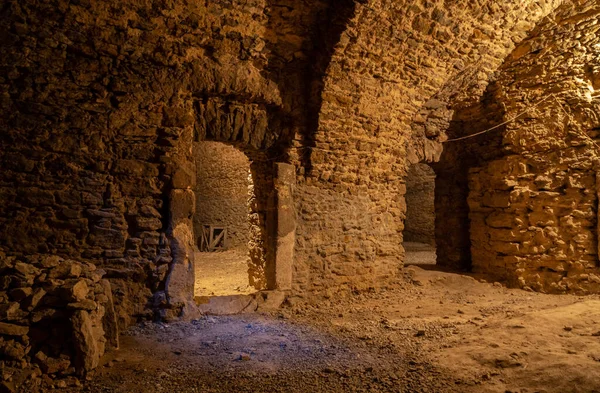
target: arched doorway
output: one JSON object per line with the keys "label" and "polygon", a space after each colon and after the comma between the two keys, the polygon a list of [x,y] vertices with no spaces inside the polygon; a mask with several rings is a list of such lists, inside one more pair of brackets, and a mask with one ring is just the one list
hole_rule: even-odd
{"label": "arched doorway", "polygon": [[243,152],[232,146],[219,142],[202,141],[194,143],[193,152],[196,170],[196,184],[194,191],[196,198],[196,207],[193,219],[196,244],[198,250],[195,255],[195,296],[213,296],[246,295],[265,288],[265,244],[264,240],[265,224],[264,212],[256,195],[264,195],[266,191],[259,188],[265,184],[255,184],[249,157]]}

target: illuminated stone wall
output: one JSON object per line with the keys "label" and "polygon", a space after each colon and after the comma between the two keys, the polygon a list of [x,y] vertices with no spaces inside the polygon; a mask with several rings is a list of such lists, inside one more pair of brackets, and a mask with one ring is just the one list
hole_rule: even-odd
{"label": "illuminated stone wall", "polygon": [[566,6],[552,19],[541,24],[530,37],[519,45],[507,60],[498,76],[495,97],[506,109],[505,119],[512,119],[528,111],[504,127],[502,144],[503,157],[496,158],[472,169],[469,176],[469,196],[473,265],[474,270],[507,280],[513,285],[551,292],[573,291],[580,293],[600,291],[600,273],[598,257],[598,192],[597,177],[600,152],[592,140],[598,140],[600,125],[600,95],[596,92],[600,87],[600,47],[599,30],[600,6],[594,1],[587,1],[580,7]]}
{"label": "illuminated stone wall", "polygon": [[194,224],[195,234],[198,240],[202,231],[202,225],[212,225],[223,226],[227,228],[227,248],[247,248],[249,239],[249,205],[250,193],[253,189],[250,171],[250,162],[244,153],[230,146],[217,142],[196,142],[193,154],[196,160],[197,179],[194,191],[196,196],[196,211],[194,217]]}
{"label": "illuminated stone wall", "polygon": [[[91,261],[105,269],[114,289],[116,306],[130,319],[122,319],[123,325],[152,316],[152,310],[162,310],[159,316],[178,315],[182,307],[180,292],[188,290],[185,285],[166,293],[166,282],[174,260],[186,253],[180,236],[192,238],[191,227],[179,225],[193,213],[195,170],[192,155],[192,139],[214,138],[241,144],[258,151],[272,148],[278,140],[292,134],[291,130],[304,113],[302,86],[312,45],[310,32],[318,21],[317,16],[327,4],[288,2],[294,6],[271,7],[271,1],[189,2],[122,1],[117,4],[104,1],[70,3],[60,0],[41,3],[34,1],[10,2],[1,8],[1,29],[0,131],[0,248],[15,256],[41,253]],[[270,174],[259,169],[266,182]],[[256,161],[255,168],[266,166]]]}
{"label": "illuminated stone wall", "polygon": [[[599,137],[600,41],[600,6],[596,0],[421,1],[393,0],[230,0],[217,2],[12,0],[0,7],[0,331],[0,359],[14,371],[38,361],[48,374],[62,373],[67,364],[52,361],[73,350],[90,355],[69,357],[69,364],[84,361],[80,374],[92,369],[117,330],[142,319],[160,318],[168,321],[199,316],[193,299],[195,242],[194,214],[209,206],[200,189],[208,180],[198,181],[198,164],[214,158],[213,153],[193,148],[195,142],[216,141],[242,151],[249,159],[254,188],[249,204],[250,283],[257,289],[284,289],[286,294],[317,302],[338,292],[394,285],[401,276],[407,206],[415,187],[406,181],[409,166],[421,162],[435,169],[435,230],[438,264],[455,269],[470,269],[515,286],[550,292],[600,292],[598,260],[598,153],[589,141]],[[54,351],[33,352],[43,341],[30,340],[29,331],[46,331],[64,326],[87,336],[74,342],[51,336]],[[55,321],[43,316],[59,308],[71,310]],[[493,131],[462,141],[446,141],[494,127]],[[244,194],[236,203],[241,217]]]}
{"label": "illuminated stone wall", "polygon": [[[406,211],[404,196],[406,192],[405,176],[408,164],[439,161],[455,105],[467,106],[479,101],[496,69],[536,24],[560,4],[561,0],[524,2],[512,1],[479,3],[471,1],[442,2],[376,0],[357,3],[332,51],[331,59],[324,68],[316,60],[315,65],[324,78],[312,88],[318,107],[315,128],[298,138],[296,154],[300,175],[296,194],[298,221],[294,290],[307,295],[332,294],[338,289],[365,289],[385,285],[397,277],[403,266],[402,236]],[[331,30],[335,32],[337,18],[331,18]],[[454,268],[462,261],[460,256],[451,262]],[[454,250],[453,243],[443,250]]]}

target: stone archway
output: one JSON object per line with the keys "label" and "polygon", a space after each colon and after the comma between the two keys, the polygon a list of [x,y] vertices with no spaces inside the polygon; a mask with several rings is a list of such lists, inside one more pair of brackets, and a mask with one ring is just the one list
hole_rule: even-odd
{"label": "stone archway", "polygon": [[[173,260],[165,288],[168,305],[166,315],[193,316],[199,312],[222,313],[232,313],[249,310],[268,300],[270,293],[277,292],[275,299],[284,300],[279,294],[290,290],[292,281],[292,266],[295,237],[296,220],[293,197],[296,176],[295,166],[269,158],[269,153],[255,148],[251,143],[224,141],[212,134],[207,135],[197,135],[193,138],[182,138],[188,147],[180,150],[179,162],[183,163],[173,176],[173,188],[170,193],[169,201],[170,225],[170,243]],[[192,146],[199,141],[213,141],[235,146],[249,157],[254,189],[250,225],[255,234],[252,239],[254,246],[250,246],[250,258],[249,281],[259,292],[249,295],[220,296],[194,299],[195,273],[195,254],[198,235],[194,228],[194,214],[199,207],[194,189],[196,180],[196,169]]]}
{"label": "stone archway", "polygon": [[259,210],[261,206],[260,197],[264,191],[260,188],[261,184],[255,184],[254,179],[258,175],[251,170],[252,164],[248,155],[232,146],[219,142],[204,141],[194,142],[193,153],[197,178],[195,188],[196,206],[193,222],[197,251],[195,255],[195,296],[200,297],[223,296],[238,294],[247,295],[265,288],[265,260],[264,227],[265,219]]}

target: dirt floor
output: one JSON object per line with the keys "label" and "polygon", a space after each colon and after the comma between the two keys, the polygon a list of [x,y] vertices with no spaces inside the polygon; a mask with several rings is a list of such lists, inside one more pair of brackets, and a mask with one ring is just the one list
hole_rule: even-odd
{"label": "dirt floor", "polygon": [[435,265],[437,259],[435,246],[429,244],[414,242],[404,242],[403,246],[405,250],[405,265]]}
{"label": "dirt floor", "polygon": [[473,277],[407,267],[404,280],[395,288],[334,298],[312,305],[294,299],[282,309],[271,314],[254,314],[220,317],[206,316],[191,323],[160,324],[148,323],[133,328],[123,337],[121,350],[107,357],[106,362],[85,385],[82,391],[93,392],[372,392],[446,392],[585,393],[600,392],[600,297],[555,296],[504,288],[498,284],[478,282]]}
{"label": "dirt floor", "polygon": [[195,260],[196,271],[195,273],[195,296],[215,296],[244,295],[256,292],[256,289],[249,285],[248,268],[248,259],[247,250],[243,249],[234,249],[230,250],[213,252],[195,252]]}

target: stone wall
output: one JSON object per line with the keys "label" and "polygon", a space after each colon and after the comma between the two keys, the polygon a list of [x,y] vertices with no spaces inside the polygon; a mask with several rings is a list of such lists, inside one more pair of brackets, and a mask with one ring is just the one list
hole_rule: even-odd
{"label": "stone wall", "polygon": [[253,188],[249,160],[244,153],[230,146],[217,142],[195,142],[193,154],[196,161],[197,179],[194,191],[196,196],[196,212],[194,216],[194,230],[198,240],[202,231],[202,225],[212,225],[225,226],[227,230],[226,248],[247,248],[249,239],[249,206],[250,192]]}
{"label": "stone wall", "polygon": [[600,272],[598,258],[598,196],[597,175],[600,151],[592,139],[598,137],[600,101],[596,89],[600,88],[597,65],[600,55],[598,38],[600,7],[596,1],[584,1],[577,6],[566,4],[553,18],[542,23],[529,38],[520,44],[507,60],[498,76],[495,98],[506,107],[505,119],[517,119],[508,123],[503,132],[503,157],[488,161],[470,170],[469,195],[473,265],[475,270],[506,280],[513,285],[551,292],[575,291],[580,293],[597,292],[600,288]]}
{"label": "stone wall", "polygon": [[265,0],[198,3],[139,1],[123,1],[116,6],[108,1],[80,2],[9,1],[0,11],[1,48],[0,72],[0,163],[0,247],[15,255],[42,253],[87,260],[102,266],[113,284],[120,322],[125,326],[138,318],[152,317],[148,304],[158,308],[171,307],[174,299],[165,292],[174,257],[182,254],[182,242],[176,238],[182,230],[172,223],[171,201],[187,194],[195,179],[190,145],[194,134],[250,145],[257,149],[267,149],[292,132],[294,119],[302,115],[304,91],[298,89],[306,75],[307,54],[311,51],[311,30],[324,3],[277,2],[276,6]]}
{"label": "stone wall", "polygon": [[[163,317],[180,317],[193,294],[194,190],[196,180],[193,141],[223,141],[244,151],[250,158],[256,198],[250,201],[255,287],[265,287],[264,270],[274,251],[265,229],[273,188],[273,164],[280,161],[295,165],[298,176],[293,197],[296,207],[293,291],[300,294],[332,292],[338,289],[364,289],[393,281],[402,267],[402,236],[405,216],[406,170],[410,163],[439,161],[453,109],[468,108],[478,103],[506,55],[530,51],[515,48],[562,0],[486,2],[461,1],[311,1],[231,0],[215,2],[121,1],[117,6],[107,1],[9,1],[0,11],[0,69],[0,163],[0,247],[16,257],[39,253],[90,261],[104,269],[112,285],[121,326],[152,315],[152,307]],[[577,46],[562,49],[578,64],[591,64]],[[508,117],[530,103],[537,91],[504,111]],[[448,186],[436,204],[452,207],[453,188]],[[590,108],[571,103],[574,122],[587,122],[574,113],[588,113]],[[525,80],[533,65],[522,63],[513,70]],[[585,2],[578,0],[573,3],[586,13]],[[580,22],[566,18],[564,26],[575,26]],[[521,136],[508,130],[516,142]]]}
{"label": "stone wall", "polygon": [[[199,188],[193,142],[216,141],[233,146],[248,155],[254,188],[249,203],[250,280],[257,289],[280,285],[290,291],[308,298],[350,289],[363,290],[393,282],[402,267],[407,167],[412,163],[436,163],[436,206],[438,257],[454,267],[468,260],[471,242],[476,269],[505,277],[522,285],[545,290],[594,289],[597,234],[594,155],[570,124],[596,138],[598,72],[594,36],[595,1],[574,0],[560,18],[545,19],[563,0],[508,0],[503,2],[374,0],[361,1],[235,0],[199,2],[132,0],[119,1],[10,0],[0,10],[0,248],[10,256],[1,264],[0,316],[2,367],[37,364],[44,373],[63,375],[92,369],[101,353],[103,340],[113,337],[104,322],[111,292],[114,297],[116,326],[125,327],[141,318],[192,318],[197,311],[193,302],[194,211],[203,207],[194,191]],[[552,106],[540,107],[536,114],[488,136],[441,150],[448,135],[470,133],[511,118],[548,91],[557,93],[569,116]],[[465,190],[471,167],[471,219],[481,236],[469,238]],[[64,327],[73,337],[42,337],[32,332],[49,327]],[[512,217],[517,232],[506,242],[503,217]],[[519,197],[505,206],[507,181]],[[551,25],[540,26],[526,42],[515,48],[542,19]],[[273,272],[273,260],[287,268],[286,272]],[[496,142],[504,135],[506,158]],[[439,231],[456,223],[452,236]],[[493,74],[512,52],[500,75]],[[274,164],[279,164],[281,178],[274,178]],[[274,221],[284,211],[286,220]],[[545,139],[550,131],[561,135]]]}
{"label": "stone wall", "polygon": [[538,21],[550,13],[561,1],[534,1],[526,3],[515,1],[477,3],[472,1],[442,2],[372,0],[356,4],[332,52],[331,61],[322,69],[323,79],[315,129],[294,144],[291,155],[304,177],[299,178],[296,196],[298,221],[294,290],[306,293],[332,293],[338,288],[362,289],[384,285],[394,279],[402,267],[402,233],[404,228],[406,187],[404,180],[408,163],[433,162],[439,160],[446,134],[444,126],[452,115],[449,102],[475,97],[474,102],[483,94],[493,73],[518,42],[525,38]]}
{"label": "stone wall", "polygon": [[435,194],[435,173],[429,165],[425,164],[414,164],[409,167],[406,179],[406,192],[405,197],[407,209],[403,236],[404,241],[425,243],[435,245],[435,210],[434,206]]}

